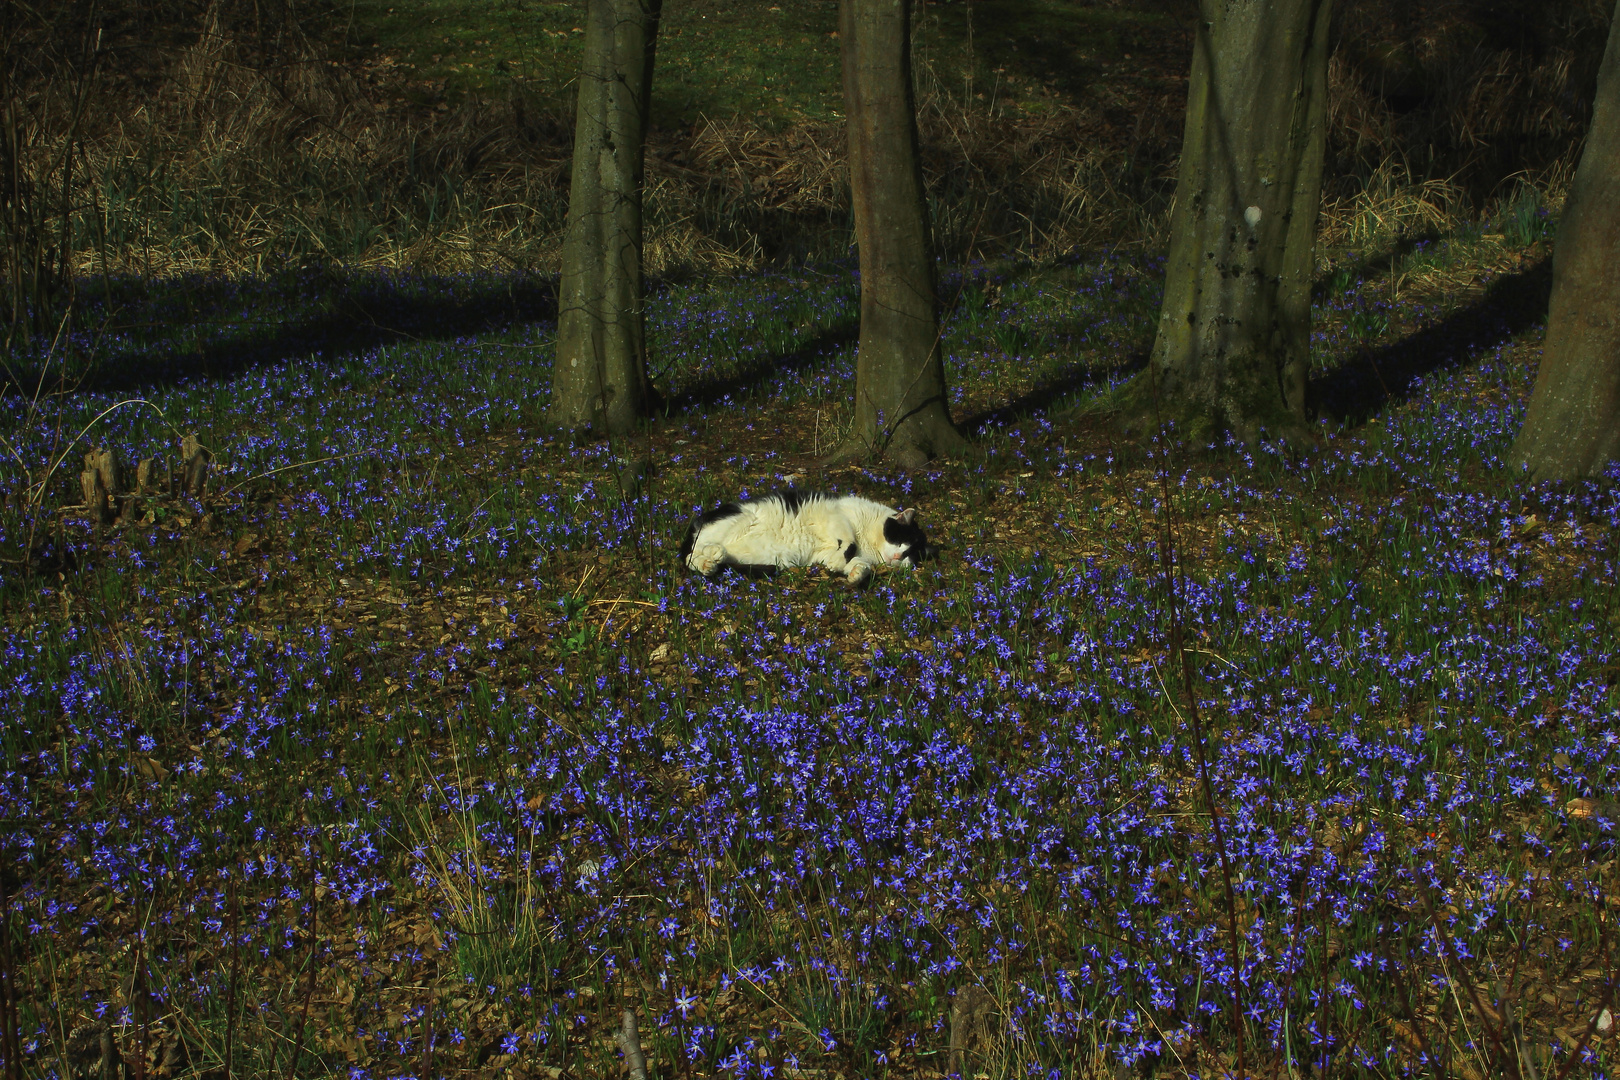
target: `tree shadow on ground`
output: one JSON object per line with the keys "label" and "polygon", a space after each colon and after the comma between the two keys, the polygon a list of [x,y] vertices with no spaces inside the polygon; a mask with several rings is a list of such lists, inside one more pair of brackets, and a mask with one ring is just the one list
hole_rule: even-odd
{"label": "tree shadow on ground", "polygon": [[1347,425],[1361,424],[1390,405],[1409,400],[1424,377],[1441,369],[1470,362],[1480,352],[1545,321],[1552,276],[1550,256],[1521,271],[1502,275],[1491,282],[1477,300],[1427,328],[1385,346],[1364,351],[1346,360],[1340,367],[1310,380],[1306,398],[1314,413]]}
{"label": "tree shadow on ground", "polygon": [[1076,364],[1063,368],[1027,391],[1001,405],[979,411],[959,420],[956,424],[963,433],[972,436],[981,434],[988,427],[1006,425],[1027,417],[1047,412],[1054,404],[1081,390],[1104,384],[1118,376],[1135,374],[1146,366],[1149,353],[1142,351],[1130,355],[1121,362],[1104,367]]}
{"label": "tree shadow on ground", "polygon": [[1312,286],[1312,301],[1318,303],[1324,302],[1340,287],[1334,280],[1342,275],[1345,282],[1365,281],[1386,276],[1393,271],[1398,261],[1416,251],[1423,245],[1441,240],[1441,234],[1433,229],[1400,237],[1384,249],[1368,253],[1353,263],[1343,267],[1335,274],[1319,278]]}
{"label": "tree shadow on ground", "polygon": [[670,397],[666,407],[670,415],[681,415],[731,399],[746,398],[777,376],[808,371],[830,360],[835,350],[857,342],[859,335],[858,320],[852,320],[825,329],[795,350],[755,360],[727,374],[707,377],[684,386]]}
{"label": "tree shadow on ground", "polygon": [[[213,276],[157,282],[129,279],[98,288],[80,324],[89,328],[83,336],[103,353],[69,387],[82,393],[130,393],[201,380],[224,380],[308,358],[334,360],[384,346],[416,341],[448,341],[557,319],[555,281],[522,275],[477,281],[388,273],[347,276],[316,268],[250,281]],[[0,374],[0,395],[33,390],[38,372],[21,372],[15,382]],[[198,327],[192,341],[175,341],[169,328]]]}

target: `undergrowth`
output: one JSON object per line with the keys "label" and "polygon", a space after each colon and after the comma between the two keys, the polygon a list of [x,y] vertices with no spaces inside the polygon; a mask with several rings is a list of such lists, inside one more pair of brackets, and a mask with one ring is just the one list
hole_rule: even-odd
{"label": "undergrowth", "polygon": [[[7,1076],[125,1075],[608,1076],[622,1066],[613,1035],[633,1008],[651,1076],[1268,1076],[1573,1077],[1614,1072],[1619,507],[1612,483],[1530,487],[1503,462],[1534,373],[1548,255],[1540,211],[1516,196],[1488,220],[1435,219],[1428,236],[1365,220],[1323,258],[1313,383],[1320,437],[1293,448],[1121,440],[1103,420],[1110,391],[1146,354],[1162,278],[1157,258],[1134,249],[1092,250],[1054,261],[970,263],[941,275],[953,412],[978,439],[975,457],[911,474],[814,465],[848,421],[856,282],[847,262],[656,289],[649,306],[651,349],[671,412],[630,439],[574,446],[539,431],[556,327],[547,278],[311,270],[263,277],[82,281],[80,335],[38,361],[49,372],[69,347],[86,357],[73,391],[0,396],[8,476],[0,521],[0,801]],[[918,506],[939,558],[856,591],[815,572],[703,581],[678,570],[673,545],[700,507],[794,482]],[[79,461],[92,448],[117,461],[110,502],[84,504]],[[178,437],[195,433],[206,453],[177,460]]]}
{"label": "undergrowth", "polygon": [[[555,272],[564,220],[579,39],[575,7],[549,0],[316,3],[179,0],[74,0],[15,11],[0,31],[0,63],[12,88],[20,207],[34,191],[35,239],[82,274],[275,273],[287,265]],[[918,5],[914,54],[925,174],[939,252],[952,263],[1011,256],[1041,261],[1105,243],[1160,246],[1183,120],[1192,6],[1180,0],[1084,5],[1049,0],[956,0]],[[1426,220],[1438,200],[1470,217],[1510,198],[1521,179],[1555,192],[1583,131],[1608,8],[1595,0],[1485,6],[1370,1],[1345,10],[1331,77],[1329,205],[1337,228],[1365,210]],[[658,54],[647,170],[648,267],[672,278],[826,261],[847,255],[851,241],[833,2],[705,0],[669,5]]]}

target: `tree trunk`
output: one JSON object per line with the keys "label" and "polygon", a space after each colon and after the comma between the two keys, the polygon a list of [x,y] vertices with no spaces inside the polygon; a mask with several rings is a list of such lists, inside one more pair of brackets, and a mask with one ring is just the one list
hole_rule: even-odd
{"label": "tree trunk", "polygon": [[587,0],[585,57],[579,85],[569,208],[560,287],[557,356],[552,379],[551,424],[564,429],[624,433],[650,412],[654,395],[646,374],[642,259],[642,195],[645,133],[661,0]]}
{"label": "tree trunk", "polygon": [[1188,438],[1201,442],[1229,431],[1250,442],[1263,430],[1280,436],[1305,432],[1305,390],[1309,364],[1311,288],[1324,156],[1328,35],[1332,0],[1201,0],[1162,309],[1149,369],[1133,392],[1133,410],[1180,421]]}
{"label": "tree trunk", "polygon": [[910,67],[910,0],[841,0],[839,18],[851,188],[861,277],[861,317],[854,424],[850,439],[833,457],[879,453],[906,467],[918,467],[931,457],[966,446],[949,415],[939,337],[933,254],[920,161]]}
{"label": "tree trunk", "polygon": [[1522,429],[1510,452],[1510,460],[1527,467],[1532,479],[1571,479],[1599,475],[1620,458],[1620,8],[1617,4],[1600,72],[1591,126],[1558,228],[1554,252],[1552,289],[1542,359]]}

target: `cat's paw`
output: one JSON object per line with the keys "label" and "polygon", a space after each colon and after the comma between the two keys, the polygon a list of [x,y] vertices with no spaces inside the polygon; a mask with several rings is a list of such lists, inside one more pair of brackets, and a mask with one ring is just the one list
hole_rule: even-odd
{"label": "cat's paw", "polygon": [[858,559],[851,562],[845,572],[846,580],[852,585],[857,586],[864,585],[873,577],[873,565],[863,560]]}
{"label": "cat's paw", "polygon": [[688,556],[687,563],[689,569],[704,576],[710,576],[720,569],[724,561],[724,550],[717,545],[709,545],[696,549]]}

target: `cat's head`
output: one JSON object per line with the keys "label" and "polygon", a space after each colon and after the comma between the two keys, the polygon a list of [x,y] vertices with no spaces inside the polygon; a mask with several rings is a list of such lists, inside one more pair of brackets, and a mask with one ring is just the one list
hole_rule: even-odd
{"label": "cat's head", "polygon": [[925,536],[921,526],[916,523],[916,510],[912,508],[902,510],[884,521],[883,532],[882,556],[887,565],[911,569],[926,558],[928,550]]}

